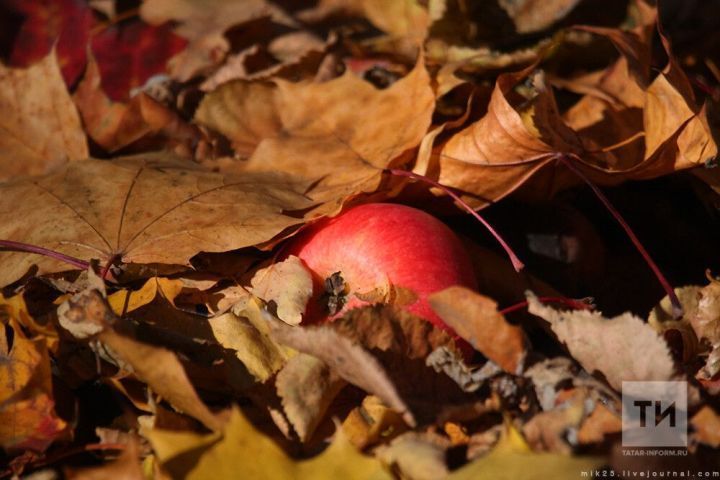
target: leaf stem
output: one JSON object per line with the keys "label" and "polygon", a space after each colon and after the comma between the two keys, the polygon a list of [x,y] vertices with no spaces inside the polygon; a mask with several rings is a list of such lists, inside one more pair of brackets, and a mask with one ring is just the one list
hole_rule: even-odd
{"label": "leaf stem", "polygon": [[482,223],[504,249],[511,261],[514,268],[519,273],[524,267],[523,263],[507,243],[489,222],[488,222],[458,195],[450,188],[439,183],[425,176],[412,172],[399,169],[386,169],[387,172],[393,175],[411,178],[431,185],[442,190],[450,196],[456,201],[468,212],[475,217],[478,221]]}
{"label": "leaf stem", "polygon": [[[581,299],[575,299],[563,297],[539,297],[538,300],[542,303],[555,303],[563,305],[574,310],[591,310],[595,308],[592,297],[589,297]],[[500,314],[505,315],[512,313],[527,307],[530,303],[526,300],[505,308],[499,311]]]}
{"label": "leaf stem", "polygon": [[655,275],[665,291],[672,305],[672,311],[674,319],[680,319],[683,315],[683,308],[672,286],[649,254],[624,218],[605,195],[571,160],[569,155],[565,154],[560,154],[555,157],[590,187],[594,193],[625,231],[628,236]]}
{"label": "leaf stem", "polygon": [[32,253],[38,254],[59,260],[73,266],[84,270],[90,267],[89,262],[52,250],[46,248],[20,242],[8,240],[0,240],[0,249]]}

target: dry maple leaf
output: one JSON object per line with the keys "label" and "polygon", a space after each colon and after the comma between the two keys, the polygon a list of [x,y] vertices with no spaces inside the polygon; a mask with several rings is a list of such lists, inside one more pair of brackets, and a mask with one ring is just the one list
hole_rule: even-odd
{"label": "dry maple leaf", "polygon": [[538,316],[549,322],[553,331],[567,347],[571,355],[590,373],[597,371],[602,373],[612,387],[619,392],[623,381],[665,381],[675,377],[675,366],[667,344],[652,328],[636,316],[628,313],[609,319],[605,318],[599,313],[585,310],[573,311],[559,311],[540,303],[532,293],[527,292],[530,313]]}
{"label": "dry maple leaf", "polygon": [[410,425],[415,425],[414,417],[378,360],[364,349],[348,338],[325,326],[312,328],[290,327],[276,320],[272,324],[272,337],[278,342],[289,346],[301,352],[312,355],[324,361],[340,375],[345,380],[380,398],[389,406],[402,414],[406,422]]}
{"label": "dry maple leaf", "polygon": [[[289,181],[281,174],[268,173],[248,174],[237,177],[208,172],[166,154],[121,158],[113,161],[87,160],[82,166],[72,163],[50,175],[0,185],[0,238],[52,249],[82,259],[118,260],[127,263],[159,263],[187,265],[189,258],[201,251],[222,252],[265,242],[300,220],[284,214],[288,210],[307,208],[312,203],[300,193],[302,186]],[[5,285],[19,278],[35,263],[42,273],[68,270],[66,266],[53,259],[20,253],[2,252],[0,258],[4,266],[0,275],[0,284]]]}
{"label": "dry maple leaf", "polygon": [[[388,480],[392,478],[377,459],[363,455],[350,444],[340,428],[336,431],[332,444],[323,453],[308,460],[297,461],[288,456],[273,440],[260,432],[235,408],[232,412],[229,422],[222,435],[200,435],[192,433],[152,429],[147,435],[163,467],[175,478],[199,479],[214,478],[249,478],[261,480],[271,480],[289,478],[309,478],[321,480],[332,480],[336,479],[361,480],[367,479]],[[191,452],[199,454],[196,461],[183,460]]]}
{"label": "dry maple leaf", "polygon": [[70,161],[85,160],[88,156],[88,148],[79,117],[63,81],[54,49],[50,54],[37,63],[26,69],[9,68],[0,64],[0,182],[7,180],[19,175],[36,175],[45,173]]}
{"label": "dry maple leaf", "polygon": [[142,92],[134,96],[126,103],[112,101],[103,90],[98,66],[94,58],[90,55],[85,73],[74,94],[73,99],[80,113],[88,136],[108,152],[114,152],[144,139],[143,149],[150,150],[154,147],[172,151],[174,146],[183,146],[186,153],[191,153],[192,144],[198,140],[199,134],[197,129],[183,121],[179,114],[162,105],[146,94]]}
{"label": "dry maple leaf", "polygon": [[241,2],[230,2],[223,0],[145,0],[140,9],[141,18],[151,24],[156,25],[171,21],[179,23],[176,33],[190,41],[185,50],[171,59],[168,65],[171,75],[179,81],[187,81],[199,73],[204,72],[220,63],[230,48],[230,44],[224,33],[229,28],[260,17],[271,17],[275,22],[286,25],[295,25],[294,20],[287,15],[277,6],[264,0],[245,0]]}
{"label": "dry maple leaf", "polygon": [[276,79],[275,86],[263,83],[232,82],[222,85],[204,98],[196,113],[196,121],[218,131],[228,137],[241,155],[251,155],[247,162],[230,164],[227,169],[239,171],[284,171],[315,182],[308,195],[319,201],[335,200],[360,192],[375,191],[380,184],[382,170],[404,152],[419,145],[429,127],[435,103],[428,75],[421,56],[415,67],[409,74],[386,89],[380,90],[348,71],[341,77],[322,83],[303,81],[298,84]]}

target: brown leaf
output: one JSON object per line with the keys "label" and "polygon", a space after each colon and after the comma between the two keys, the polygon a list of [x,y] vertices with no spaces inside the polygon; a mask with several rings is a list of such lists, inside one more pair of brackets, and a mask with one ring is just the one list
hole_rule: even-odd
{"label": "brown leaf", "polygon": [[67,92],[54,50],[39,62],[26,69],[13,69],[0,64],[0,181],[4,181],[20,175],[38,175],[46,173],[66,163],[85,159],[89,156],[87,144],[78,114]]}
{"label": "brown leaf", "polygon": [[357,308],[349,311],[342,317],[332,322],[329,327],[346,337],[355,340],[369,350],[376,349],[383,351],[391,350],[411,359],[427,357],[433,350],[441,346],[445,346],[454,349],[454,342],[448,333],[435,327],[429,322],[391,305],[382,304],[367,307]]}
{"label": "brown leaf", "polygon": [[[24,180],[0,185],[0,237],[52,249],[83,259],[99,258],[103,264],[115,258],[127,263],[151,263],[188,264],[189,258],[199,252],[227,251],[264,242],[300,221],[282,212],[309,206],[310,202],[298,192],[303,186],[284,180],[283,175],[271,173],[245,174],[241,178],[203,171],[192,164],[164,154],[118,158],[111,162],[95,160],[69,164],[63,169],[41,178]],[[0,276],[0,284],[4,285],[17,279],[35,263],[42,273],[68,270],[67,266],[53,259],[20,253],[2,252],[0,256],[3,266]]]}
{"label": "brown leaf", "polygon": [[146,94],[142,92],[132,97],[128,103],[113,102],[102,89],[100,73],[94,57],[89,56],[86,71],[73,96],[74,101],[79,111],[88,134],[97,144],[108,152],[114,152],[140,141],[144,141],[143,148],[149,150],[161,148],[172,151],[173,147],[182,148],[184,153],[190,154],[193,143],[200,137],[197,129],[189,125],[175,112],[162,105]]}
{"label": "brown leaf", "polygon": [[284,13],[282,9],[264,0],[248,0],[241,2],[229,2],[222,0],[149,0],[142,3],[140,11],[141,17],[150,24],[157,25],[172,21],[179,24],[176,33],[191,41],[185,50],[171,59],[168,65],[169,71],[174,78],[182,82],[187,81],[196,75],[207,71],[221,62],[230,48],[230,43],[223,34],[229,28],[257,18],[268,16],[278,23],[292,26],[295,22]]}
{"label": "brown leaf", "polygon": [[272,326],[272,336],[279,342],[307,354],[312,355],[322,360],[332,368],[345,380],[382,399],[387,405],[401,413],[406,422],[413,426],[415,422],[412,414],[388,377],[378,360],[357,344],[326,326],[313,328],[291,327],[276,321]]}
{"label": "brown leaf", "polygon": [[382,170],[404,152],[419,145],[429,127],[434,106],[434,95],[429,83],[429,77],[421,57],[413,70],[408,75],[382,91],[348,71],[343,76],[323,83],[275,81],[276,86],[231,82],[221,86],[203,99],[196,116],[198,121],[218,130],[242,148],[240,155],[253,151],[247,163],[235,163],[228,167],[243,171],[284,171],[315,182],[308,195],[319,201],[335,200],[355,193],[375,191],[380,184]]}
{"label": "brown leaf", "polygon": [[166,400],[176,409],[197,419],[210,429],[217,430],[222,428],[223,422],[220,418],[211,412],[198,396],[177,356],[172,352],[166,349],[142,343],[118,333],[110,328],[99,334],[98,339],[106,346],[110,348],[114,356],[120,357],[124,362],[132,368],[132,373],[139,379],[145,383],[156,393]]}
{"label": "brown leaf", "polygon": [[421,41],[426,37],[429,24],[429,16],[427,11],[418,0],[394,0],[390,1],[380,0],[321,0],[315,7],[298,13],[298,18],[307,22],[317,22],[338,12],[343,12],[353,15],[365,17],[377,27],[387,33],[397,37],[409,37],[416,41]]}
{"label": "brown leaf", "polygon": [[433,294],[428,298],[433,309],[443,320],[450,327],[462,338],[466,340],[478,350],[508,373],[517,374],[521,369],[526,353],[525,346],[526,342],[524,334],[520,328],[509,324],[497,310],[497,305],[493,300],[476,293],[469,289],[457,286]]}
{"label": "brown leaf", "polygon": [[307,441],[314,432],[334,398],[347,383],[324,362],[312,356],[304,354],[298,354],[290,359],[276,377],[276,387],[278,395],[282,401],[283,408],[288,419],[297,433],[301,441]]}
{"label": "brown leaf", "polygon": [[623,381],[662,381],[669,380],[675,376],[674,362],[665,341],[648,325],[630,313],[626,313],[611,319],[604,318],[600,313],[583,310],[579,311],[559,311],[540,303],[532,293],[528,292],[529,312],[549,322],[553,331],[567,347],[571,355],[589,372],[599,371],[604,375],[610,385],[619,391]]}
{"label": "brown leaf", "polygon": [[440,173],[438,181],[444,185],[457,188],[473,195],[472,200],[476,206],[484,206],[509,194],[550,161],[553,154],[559,151],[573,152],[578,150],[579,145],[574,133],[562,122],[551,89],[545,86],[542,75],[535,75],[533,98],[519,112],[511,103],[508,98],[516,84],[532,72],[527,69],[518,73],[501,75],[497,81],[485,116],[452,137],[443,147],[439,159]]}
{"label": "brown leaf", "polygon": [[313,281],[311,273],[297,256],[291,255],[286,259],[280,262],[275,262],[269,266],[257,271],[251,281],[250,293],[267,302],[275,303],[278,318],[291,325],[296,325],[300,324],[308,302],[313,292]]}

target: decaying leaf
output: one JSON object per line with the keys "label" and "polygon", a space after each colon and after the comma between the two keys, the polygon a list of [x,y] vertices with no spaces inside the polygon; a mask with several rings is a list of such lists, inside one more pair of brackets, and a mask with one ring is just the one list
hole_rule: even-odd
{"label": "decaying leaf", "polygon": [[600,313],[583,310],[579,311],[559,311],[540,303],[532,293],[528,292],[529,312],[549,322],[553,331],[567,347],[571,355],[590,373],[597,371],[603,374],[610,385],[619,391],[623,381],[656,381],[669,380],[675,376],[675,365],[666,343],[652,328],[640,319],[629,313],[609,319],[603,317]]}
{"label": "decaying leaf", "polygon": [[257,321],[252,321],[260,315],[259,307],[253,303],[249,303],[242,308],[236,310],[237,314],[229,312],[213,317],[209,321],[213,334],[222,347],[230,350],[233,354],[258,381],[264,382],[281,369],[287,359],[291,356],[289,352],[272,341],[266,332],[259,328]]}
{"label": "decaying leaf", "polygon": [[429,322],[391,305],[384,304],[352,309],[340,318],[333,321],[330,327],[344,336],[357,341],[367,349],[373,349],[397,352],[410,359],[425,358],[436,348],[444,347],[455,349],[454,342],[448,333],[435,327]]}
{"label": "decaying leaf", "polygon": [[463,287],[457,286],[430,295],[429,302],[437,314],[461,337],[469,342],[475,348],[497,364],[507,372],[516,375],[522,368],[522,363],[526,354],[526,342],[524,334],[520,328],[509,324],[497,310],[497,304],[490,299]]}
{"label": "decaying leaf", "polygon": [[[312,205],[300,192],[301,186],[276,173],[249,173],[236,177],[207,172],[189,163],[165,154],[119,158],[111,162],[88,159],[81,168],[76,161],[56,172],[36,179],[26,179],[0,185],[0,238],[23,242],[56,250],[83,259],[99,258],[103,264],[115,258],[128,263],[187,264],[190,257],[201,251],[226,251],[267,241],[299,221],[283,212]],[[4,251],[0,256],[4,267],[0,273],[0,284],[5,285],[20,277],[35,263],[43,273],[70,269],[54,259]]]}
{"label": "decaying leaf", "polygon": [[276,387],[278,395],[282,399],[283,408],[288,419],[297,433],[300,440],[305,441],[310,437],[325,414],[327,409],[339,391],[346,385],[345,381],[324,362],[312,356],[304,354],[298,354],[289,360],[276,377]]}
{"label": "decaying leaf", "polygon": [[[378,460],[360,454],[348,441],[341,429],[337,430],[332,445],[320,455],[306,461],[294,461],[269,438],[259,433],[237,409],[233,409],[229,422],[222,435],[218,434],[207,436],[189,433],[153,430],[146,433],[162,464],[173,476],[191,479],[240,477],[258,479],[297,478],[332,479],[340,478],[353,479],[388,479],[393,478],[383,468]],[[199,456],[182,455],[191,451],[203,454]]]}
{"label": "decaying leaf", "polygon": [[310,328],[292,327],[278,323],[272,323],[272,337],[280,343],[287,345],[297,350],[314,356],[322,360],[335,370],[342,378],[383,400],[387,405],[401,413],[408,424],[413,425],[415,421],[405,402],[400,396],[381,365],[375,357],[346,337],[337,333],[329,327],[320,327]]}
{"label": "decaying leaf", "polygon": [[445,347],[439,347],[426,357],[426,364],[431,367],[437,372],[441,371],[453,380],[464,392],[474,392],[484,385],[487,380],[503,371],[494,362],[487,362],[481,367],[471,367],[467,366],[459,355]]}
{"label": "decaying leaf", "polygon": [[308,302],[313,292],[313,280],[310,272],[298,257],[292,255],[283,261],[274,263],[267,267],[257,271],[251,281],[251,293],[267,302],[274,302],[278,318],[291,325],[296,325],[300,324]]}
{"label": "decaying leaf", "polygon": [[54,49],[42,60],[26,69],[9,68],[0,64],[0,181],[4,181],[20,175],[41,175],[67,163],[85,159],[89,156],[87,144],[80,120],[62,78]]}

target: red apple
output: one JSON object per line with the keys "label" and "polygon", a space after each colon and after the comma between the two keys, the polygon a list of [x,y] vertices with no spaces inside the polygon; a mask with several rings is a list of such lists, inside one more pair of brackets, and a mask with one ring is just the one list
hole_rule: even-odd
{"label": "red apple", "polygon": [[[376,203],[354,207],[333,218],[323,220],[313,225],[292,239],[285,253],[298,256],[315,275],[314,295],[308,306],[304,319],[311,322],[333,319],[350,309],[367,304],[352,294],[366,294],[378,289],[386,289],[388,285],[413,291],[416,300],[401,307],[442,329],[450,330],[431,308],[427,300],[428,295],[454,285],[461,285],[475,289],[476,281],[469,258],[460,241],[448,227],[434,217],[420,210],[399,204]],[[347,288],[347,302],[339,313],[332,316],[320,298],[325,289],[324,280],[339,271]]]}

